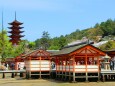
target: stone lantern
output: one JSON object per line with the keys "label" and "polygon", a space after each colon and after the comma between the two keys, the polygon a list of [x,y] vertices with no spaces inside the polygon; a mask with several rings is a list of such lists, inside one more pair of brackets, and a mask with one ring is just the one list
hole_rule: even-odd
{"label": "stone lantern", "polygon": [[103,58],[104,60],[103,65],[104,63],[104,69],[106,70],[110,70],[110,62],[109,61],[111,57],[106,54],[107,55]]}

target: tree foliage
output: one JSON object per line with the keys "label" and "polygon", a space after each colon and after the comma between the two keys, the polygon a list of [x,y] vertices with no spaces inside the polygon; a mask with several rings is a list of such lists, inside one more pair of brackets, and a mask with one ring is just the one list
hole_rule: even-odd
{"label": "tree foliage", "polygon": [[18,46],[15,46],[11,44],[13,43],[9,42],[9,37],[7,36],[7,32],[5,31],[2,32],[0,32],[0,55],[3,61],[5,61],[5,59],[11,57],[15,57],[23,53],[25,50],[26,45],[26,41],[21,41]]}
{"label": "tree foliage", "polygon": [[40,39],[38,39],[35,41],[36,45],[35,43],[36,47],[44,49],[48,49],[50,45],[50,37],[48,32],[44,31],[42,34],[42,38]]}
{"label": "tree foliage", "polygon": [[106,50],[104,51],[109,50],[115,49],[115,41],[109,41],[105,44],[104,44],[101,46],[100,47],[101,50]]}

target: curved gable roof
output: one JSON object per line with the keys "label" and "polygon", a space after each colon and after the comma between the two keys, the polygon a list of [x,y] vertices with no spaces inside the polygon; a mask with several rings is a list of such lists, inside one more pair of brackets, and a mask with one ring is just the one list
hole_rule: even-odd
{"label": "curved gable roof", "polygon": [[104,56],[105,54],[106,53],[101,50],[97,48],[90,44],[81,44],[83,45],[78,45],[67,47],[66,47],[62,49],[58,52],[54,54],[52,54],[52,56],[56,56],[69,54],[73,52],[77,51],[87,46],[89,46],[96,49],[98,53],[99,52],[101,52]]}

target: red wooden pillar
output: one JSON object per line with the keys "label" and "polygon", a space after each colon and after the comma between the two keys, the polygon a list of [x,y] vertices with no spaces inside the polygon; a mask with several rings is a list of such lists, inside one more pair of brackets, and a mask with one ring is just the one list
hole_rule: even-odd
{"label": "red wooden pillar", "polygon": [[70,56],[68,62],[69,60],[69,82],[71,79],[71,74],[70,65],[71,67],[70,60],[71,59]]}
{"label": "red wooden pillar", "polygon": [[40,58],[40,73],[39,71],[40,75],[39,77],[41,80],[41,55]]}
{"label": "red wooden pillar", "polygon": [[64,68],[63,70],[64,64],[63,56],[61,62],[62,60],[62,72],[61,73],[62,79],[63,81],[64,72]]}
{"label": "red wooden pillar", "polygon": [[101,71],[99,59],[99,54],[97,58],[97,59],[98,71],[98,81],[100,81],[100,71]]}
{"label": "red wooden pillar", "polygon": [[60,57],[58,57],[58,79],[60,76]]}
{"label": "red wooden pillar", "polygon": [[66,81],[67,71],[66,70],[67,62],[66,57],[64,57],[65,63],[64,67],[65,65],[65,71],[64,69],[65,73],[65,77],[64,77]]}
{"label": "red wooden pillar", "polygon": [[57,71],[58,67],[57,69],[58,65],[58,61],[57,56],[55,60],[56,66],[55,64],[56,68],[56,79],[57,77]]}
{"label": "red wooden pillar", "polygon": [[88,74],[87,67],[88,63],[86,62],[88,61],[87,58],[88,60],[87,53],[87,47],[85,50],[85,54],[86,66],[86,83],[88,80]]}
{"label": "red wooden pillar", "polygon": [[73,81],[71,82],[76,82],[75,77],[75,57],[73,55]]}
{"label": "red wooden pillar", "polygon": [[49,56],[48,55],[49,65],[49,70],[50,68],[49,73],[49,77],[51,78],[50,74],[51,76],[51,60]]}
{"label": "red wooden pillar", "polygon": [[[29,70],[28,73],[28,79],[32,78],[31,77],[31,70]],[[32,60],[30,56],[29,58],[29,62],[30,66],[31,69],[31,62],[30,61]]]}

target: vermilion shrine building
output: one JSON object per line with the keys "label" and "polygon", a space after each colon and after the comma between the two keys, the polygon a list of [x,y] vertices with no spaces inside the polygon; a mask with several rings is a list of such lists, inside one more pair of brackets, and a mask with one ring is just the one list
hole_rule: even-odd
{"label": "vermilion shrine building", "polygon": [[98,78],[99,81],[100,77],[100,59],[101,57],[107,55],[104,52],[97,48],[89,44],[85,44],[81,45],[73,45],[65,47],[55,54],[51,55],[54,56],[55,56],[56,68],[56,74],[57,78],[64,80],[68,79],[74,81],[74,82],[80,78],[85,78],[85,79],[87,82],[89,78]]}
{"label": "vermilion shrine building", "polygon": [[32,75],[35,75],[39,77],[40,78],[42,78],[42,76],[46,76],[50,77],[51,67],[51,60],[50,53],[44,50],[43,50],[39,49],[41,50],[36,50],[31,52],[31,53],[25,55],[24,60],[27,74],[27,78],[31,78]]}

